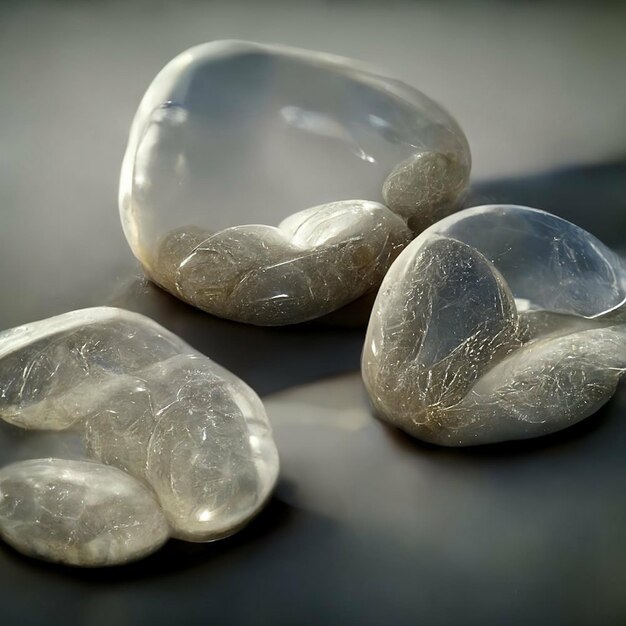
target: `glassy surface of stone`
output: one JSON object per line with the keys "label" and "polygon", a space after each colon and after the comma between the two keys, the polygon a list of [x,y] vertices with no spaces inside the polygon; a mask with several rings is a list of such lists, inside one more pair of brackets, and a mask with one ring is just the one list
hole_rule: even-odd
{"label": "glassy surface of stone", "polygon": [[0,535],[5,541],[24,554],[43,559],[73,565],[94,567],[121,564],[144,556],[159,548],[169,538],[169,526],[153,493],[145,485],[118,469],[101,464],[82,461],[49,458],[20,462],[3,468],[0,472]]}
{"label": "glassy surface of stone", "polygon": [[196,306],[224,317],[244,322],[277,325],[284,323],[304,321],[332,311],[353,301],[379,283],[393,260],[410,239],[410,234],[402,219],[376,202],[337,203],[305,210],[289,217],[277,227],[254,225],[233,227],[202,238],[201,242],[189,247],[198,232],[175,231],[162,245],[167,268],[154,277],[157,282]]}
{"label": "glassy surface of stone", "polygon": [[276,325],[306,321],[338,309],[376,287],[395,256],[414,234],[457,208],[469,178],[470,156],[467,142],[457,123],[438,105],[418,91],[348,59],[285,47],[234,41],[217,41],[192,48],[175,58],[158,74],[143,98],[133,122],[122,169],[119,202],[124,231],[135,255],[153,280],[177,296],[213,314],[253,324]]}
{"label": "glassy surface of stone", "polygon": [[586,231],[548,213],[524,207],[495,205],[468,209],[447,218],[425,230],[395,261],[383,282],[372,313],[363,354],[362,373],[370,398],[379,416],[419,438],[443,445],[469,445],[537,436],[559,430],[592,414],[611,397],[621,375],[626,371],[626,267],[623,260]]}
{"label": "glassy surface of stone", "polygon": [[[253,391],[238,378],[194,350],[177,337],[145,316],[113,308],[103,307],[76,311],[0,333],[0,418],[4,421],[0,431],[11,451],[11,461],[53,454],[60,457],[49,470],[49,481],[64,473],[63,462],[82,460],[98,461],[88,467],[118,468],[151,489],[168,524],[168,534],[191,541],[211,541],[235,532],[259,510],[271,493],[278,474],[278,456],[262,403]],[[128,560],[140,555],[129,545]]]}

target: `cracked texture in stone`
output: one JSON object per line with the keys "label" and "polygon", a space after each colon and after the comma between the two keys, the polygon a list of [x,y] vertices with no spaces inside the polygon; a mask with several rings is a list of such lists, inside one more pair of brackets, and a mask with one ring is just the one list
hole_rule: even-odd
{"label": "cracked texture in stone", "polygon": [[560,430],[592,414],[610,398],[626,366],[626,269],[623,260],[587,232],[548,213],[524,207],[493,206],[471,208],[449,217],[425,230],[395,261],[384,280],[372,312],[363,354],[362,374],[372,402],[379,416],[422,440],[445,445],[469,445],[537,436]]}
{"label": "cracked texture in stone", "polygon": [[161,546],[169,537],[169,527],[153,494],[145,485],[116,468],[90,462],[48,458],[25,461],[7,466],[0,470],[0,535],[5,541],[24,554],[42,559],[80,566],[101,566],[118,564],[143,557]]}
{"label": "cracked texture in stone", "polygon": [[180,298],[215,315],[260,325],[280,325],[307,321],[337,310],[378,287],[385,271],[414,234],[457,207],[467,185],[471,161],[467,141],[457,123],[443,109],[420,92],[396,80],[386,78],[350,60],[291,48],[234,41],[220,41],[198,46],[179,55],[160,72],[146,92],[133,122],[120,179],[120,210],[124,230],[133,251],[150,278]]}
{"label": "cracked texture in stone", "polygon": [[467,187],[469,172],[466,164],[455,153],[433,152],[418,152],[396,166],[385,181],[383,188],[383,197],[386,204],[391,210],[405,218],[413,232],[419,233],[432,224],[458,209],[459,199]]}
{"label": "cracked texture in stone", "polygon": [[[182,340],[146,317],[117,309],[101,307],[77,311],[0,333],[0,417],[5,423],[0,432],[5,437],[15,460],[37,456],[63,456],[47,469],[51,484],[65,472],[63,464],[81,460],[98,461],[85,469],[117,467],[127,479],[150,487],[168,524],[168,535],[191,541],[210,541],[231,534],[247,522],[267,500],[278,473],[278,456],[261,400],[242,381],[185,344]],[[53,543],[48,554],[37,548],[44,558],[90,565],[113,563],[103,550],[79,563],[83,549],[67,543],[67,551]],[[126,555],[121,547],[115,547],[115,563],[136,558],[144,553],[129,543]],[[35,508],[36,491],[26,491],[23,506]],[[30,553],[27,538],[10,540],[13,545]],[[68,498],[78,499],[70,485],[66,490]],[[153,550],[163,542],[154,533]],[[64,517],[63,501],[58,503],[58,516]],[[8,524],[0,514],[0,529]]]}
{"label": "cracked texture in stone", "polygon": [[306,321],[332,311],[355,300],[380,283],[390,264],[410,239],[410,233],[403,220],[379,204],[362,200],[336,203],[304,210],[287,218],[277,227],[254,225],[233,227],[214,234],[199,232],[197,228],[175,231],[161,243],[160,263],[153,275],[154,280],[187,301],[211,313],[238,321],[267,325],[276,325]]}

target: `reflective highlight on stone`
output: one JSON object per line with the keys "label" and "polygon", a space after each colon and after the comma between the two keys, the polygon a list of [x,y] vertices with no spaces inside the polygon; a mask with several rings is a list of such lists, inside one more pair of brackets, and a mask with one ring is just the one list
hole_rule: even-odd
{"label": "reflective highlight on stone", "polygon": [[159,548],[169,537],[169,527],[152,492],[140,482],[118,469],[97,463],[49,458],[26,461],[7,466],[0,470],[0,536],[17,550],[29,556],[71,565],[91,567],[114,565],[143,557]]}
{"label": "reflective highlight on stone", "polygon": [[[278,475],[278,456],[264,409],[257,395],[238,378],[186,345],[183,341],[145,316],[117,309],[101,307],[73,312],[0,333],[0,417],[14,429],[23,429],[36,439],[39,430],[59,432],[58,439],[71,432],[84,445],[67,447],[66,460],[57,459],[48,472],[50,482],[65,471],[63,464],[77,458],[98,461],[106,465],[89,464],[89,468],[115,466],[151,488],[169,525],[169,534],[189,541],[209,541],[231,534],[247,522],[267,500]],[[140,554],[129,544],[128,560]],[[115,559],[124,560],[121,551]]]}
{"label": "reflective highlight on stone", "polygon": [[175,58],[158,74],[143,98],[132,125],[120,180],[120,210],[124,230],[132,249],[150,278],[178,297],[215,315],[259,325],[282,325],[310,320],[337,310],[378,287],[386,269],[414,234],[457,208],[468,181],[471,160],[466,139],[457,123],[439,106],[420,92],[348,59],[286,47],[234,41],[217,41],[192,48]]}
{"label": "reflective highlight on stone", "polygon": [[624,261],[590,234],[568,222],[544,212],[524,207],[494,205],[469,209],[449,217],[427,229],[396,260],[384,280],[373,309],[363,354],[362,374],[372,402],[380,417],[423,440],[444,445],[469,445],[538,436],[562,429],[592,414],[610,398],[626,368],[626,268]]}

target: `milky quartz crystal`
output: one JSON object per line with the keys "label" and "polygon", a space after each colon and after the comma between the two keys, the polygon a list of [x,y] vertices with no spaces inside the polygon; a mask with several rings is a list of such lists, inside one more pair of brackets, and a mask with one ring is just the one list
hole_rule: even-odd
{"label": "milky quartz crystal", "polygon": [[0,535],[18,550],[44,559],[84,566],[112,565],[138,558],[158,548],[170,536],[190,541],[210,541],[231,534],[247,522],[267,500],[277,478],[278,457],[265,411],[257,395],[238,378],[196,351],[167,330],[142,315],[106,306],[76,311],[0,333],[0,460],[11,463],[0,470]]}
{"label": "milky quartz crystal", "polygon": [[194,47],[175,58],[158,74],[146,92],[133,122],[122,168],[119,199],[123,227],[131,248],[151,279],[180,298],[217,316],[260,325],[279,325],[307,321],[333,311],[376,289],[390,264],[416,233],[457,208],[469,178],[470,156],[467,142],[456,121],[424,94],[396,80],[386,78],[348,59],[285,47],[233,41],[218,41]]}
{"label": "milky quartz crystal", "polygon": [[460,446],[531,437],[557,431],[587,417],[609,400],[626,368],[626,267],[625,262],[589,233],[568,222],[544,212],[526,207],[493,205],[466,209],[431,226],[409,245],[393,264],[382,284],[370,320],[362,361],[363,378],[378,416],[421,439],[443,445]]}

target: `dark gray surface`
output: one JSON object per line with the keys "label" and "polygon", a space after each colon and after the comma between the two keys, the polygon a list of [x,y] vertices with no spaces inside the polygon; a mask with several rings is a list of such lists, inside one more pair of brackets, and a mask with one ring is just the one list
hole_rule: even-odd
{"label": "dark gray surface", "polygon": [[[267,509],[243,532],[219,543],[196,545],[173,541],[146,561],[110,570],[73,570],[29,560],[0,544],[0,622],[1,626],[48,624],[289,624],[556,624],[626,624],[626,386],[622,384],[613,400],[598,414],[569,430],[538,440],[462,450],[441,449],[417,443],[368,417],[357,373],[363,331],[314,326],[274,329],[246,327],[210,317],[183,304],[142,280],[122,235],[116,208],[116,181],[126,133],[136,103],[152,74],[173,54],[205,38],[236,35],[322,48],[371,60],[387,53],[383,66],[401,65],[399,73],[411,77],[414,64],[403,45],[412,26],[400,11],[375,14],[371,4],[353,21],[349,9],[322,2],[318,19],[310,7],[301,18],[299,36],[279,22],[276,8],[255,22],[243,8],[224,18],[189,2],[189,15],[134,7],[127,16],[121,3],[102,10],[67,2],[54,12],[30,3],[1,27],[0,84],[6,106],[1,127],[8,133],[0,169],[0,329],[85,306],[111,303],[149,315],[249,382],[277,412],[274,426],[282,460],[280,483]],[[545,208],[586,228],[614,248],[626,251],[626,161],[575,168],[475,183],[471,204],[505,201]],[[596,135],[590,119],[606,121],[617,105],[607,96],[604,109],[592,110],[588,118],[563,121],[563,110],[519,131],[531,136],[522,153],[536,142],[540,162],[563,137],[550,126],[557,118],[572,130],[574,140],[558,147],[572,158],[586,151]],[[536,48],[553,28],[556,36],[577,24],[576,9],[570,21],[551,10],[543,23],[530,15],[520,28],[531,28],[528,53],[533,70],[543,77],[532,97],[536,107],[561,101],[541,90],[548,82]],[[485,158],[503,140],[499,130],[489,135],[492,113],[479,123],[462,104],[468,91],[437,91],[437,80],[430,84],[469,128],[483,174]],[[459,40],[476,50],[493,36],[505,55],[507,39],[515,51],[527,45],[484,19],[450,17],[476,36]],[[464,54],[448,57],[448,66],[484,77],[467,100],[480,109],[478,94],[491,85],[490,66],[461,66]],[[602,74],[591,60],[611,56],[607,50],[573,62],[588,77]],[[356,40],[370,19],[379,19],[385,37]],[[268,394],[312,383],[302,402]],[[500,25],[508,24],[510,8],[489,4]],[[526,114],[502,107],[500,124]],[[346,371],[354,374],[326,383],[315,382]],[[617,40],[605,30],[597,30],[610,46]],[[514,159],[521,145],[508,143],[506,149]],[[436,67],[448,48],[428,58]],[[477,38],[474,24],[484,24],[484,39]],[[439,23],[429,8],[427,29]],[[606,156],[619,144],[620,126]],[[567,101],[580,102],[570,86]],[[519,82],[527,91],[530,74]]]}
{"label": "dark gray surface", "polygon": [[[308,411],[314,415],[317,402],[320,419],[304,421],[297,407],[290,421],[288,405],[274,425],[282,460],[281,480],[268,508],[242,533],[216,544],[196,545],[173,541],[153,557],[126,567],[93,571],[67,569],[25,559],[2,544],[0,554],[2,624],[160,624],[176,622],[182,613],[185,623],[294,624],[623,624],[626,620],[626,389],[622,383],[614,399],[596,415],[566,431],[542,439],[461,450],[441,449],[419,443],[371,419],[355,430],[332,420],[366,403],[357,375],[312,390]],[[237,373],[264,395],[358,368],[362,331],[311,326],[276,329],[254,328],[212,318],[181,303],[141,279],[129,266],[126,276],[111,276],[112,292],[101,301],[146,313]],[[474,191],[474,198],[537,204],[578,221],[616,247],[624,243],[626,202],[616,191],[626,175],[626,164],[566,171],[547,176],[481,184]],[[2,319],[11,317],[12,298],[2,304]],[[93,291],[75,295],[82,302],[103,288],[95,285]],[[93,263],[88,255],[79,261],[83,272]],[[53,305],[45,313],[58,312]]]}

